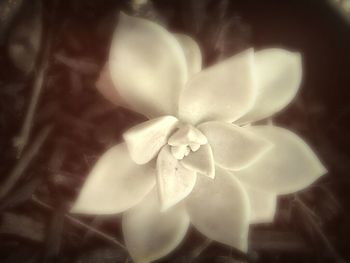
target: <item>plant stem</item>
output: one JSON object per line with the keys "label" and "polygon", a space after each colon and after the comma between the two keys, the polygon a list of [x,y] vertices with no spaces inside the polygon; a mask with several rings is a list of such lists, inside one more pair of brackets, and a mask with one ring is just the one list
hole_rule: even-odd
{"label": "plant stem", "polygon": [[32,144],[30,148],[27,150],[23,156],[17,163],[11,172],[7,179],[2,185],[0,189],[0,199],[6,196],[16,183],[28,166],[34,157],[36,156],[52,129],[52,126],[48,126],[42,130],[38,135],[35,140]]}

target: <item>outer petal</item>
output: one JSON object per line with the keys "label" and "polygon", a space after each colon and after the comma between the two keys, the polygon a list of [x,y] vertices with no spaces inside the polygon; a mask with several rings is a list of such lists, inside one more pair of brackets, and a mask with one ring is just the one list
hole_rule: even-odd
{"label": "outer petal", "polygon": [[118,106],[119,106],[130,109],[130,106],[126,104],[125,100],[121,97],[118,91],[118,88],[116,88],[112,81],[110,72],[108,64],[106,64],[101,71],[98,79],[96,82],[96,87],[101,94],[108,100]]}
{"label": "outer petal", "polygon": [[247,250],[247,239],[249,224],[249,201],[246,193],[237,179],[233,176],[221,168],[216,167],[216,175],[214,180],[203,176],[198,177],[196,185],[190,196],[187,199],[187,207],[192,223],[198,230],[209,238],[234,247],[243,251]]}
{"label": "outer petal", "polygon": [[253,126],[248,129],[260,136],[262,136],[273,143],[274,147],[253,164],[245,169],[235,172],[236,176],[245,183],[254,187],[278,194],[288,194],[302,189],[308,186],[326,172],[325,169],[308,145],[295,134],[286,129],[272,126]]}
{"label": "outer petal", "polygon": [[157,163],[157,178],[158,190],[163,211],[174,205],[189,195],[193,188],[195,184],[197,176],[196,177],[196,172],[185,168],[172,154],[169,146],[164,146],[160,152],[158,156]]}
{"label": "outer petal", "polygon": [[147,166],[136,166],[128,156],[127,150],[124,144],[120,144],[108,150],[98,161],[92,170],[81,190],[80,194],[71,211],[75,213],[100,214],[112,214],[122,212],[139,203],[154,186],[155,182],[155,170]]}
{"label": "outer petal", "polygon": [[150,262],[166,255],[176,248],[183,239],[187,231],[189,224],[189,217],[181,206],[174,207],[164,212],[160,212],[159,202],[158,201],[157,194],[153,191],[138,205],[124,214],[122,224],[125,242],[129,252],[136,263],[141,263]]}
{"label": "outer petal", "polygon": [[165,115],[176,115],[178,105],[177,105],[179,94],[184,85],[187,80],[187,68],[186,61],[183,50],[175,37],[159,25],[150,21],[139,18],[131,17],[121,14],[119,23],[112,42],[110,53],[109,63],[112,79],[121,96],[126,100],[127,104],[133,107],[136,111],[149,117],[155,117]]}
{"label": "outer petal", "polygon": [[164,146],[166,144],[169,136],[175,129],[178,121],[175,117],[169,116],[164,116],[144,122],[130,129],[123,134],[124,140],[125,140],[132,158],[137,164],[144,164],[148,162],[156,156],[163,145]]}
{"label": "outer petal", "polygon": [[231,122],[237,119],[246,113],[253,105],[256,95],[256,90],[254,76],[254,54],[251,48],[218,64],[204,70],[190,79],[180,97],[179,106],[179,117],[193,124],[211,120],[222,120]]}
{"label": "outer petal", "polygon": [[269,141],[253,133],[248,129],[239,127],[232,124],[221,122],[209,122],[202,124],[198,127],[206,136],[212,148],[215,162],[216,163],[224,168],[232,170],[237,170],[242,169],[252,164],[270,149],[272,145]]}
{"label": "outer petal", "polygon": [[202,58],[200,49],[198,45],[195,41],[195,40],[188,36],[183,34],[174,34],[179,43],[182,47],[184,51],[187,63],[188,73],[189,77],[201,71],[202,65]]}
{"label": "outer petal", "polygon": [[250,220],[248,221],[252,224],[263,223],[268,223],[273,221],[274,219],[276,208],[276,198],[277,200],[276,194],[251,187],[248,185],[243,184],[244,188],[247,193],[249,198],[251,209]]}
{"label": "outer petal", "polygon": [[188,156],[184,157],[184,158],[181,162],[185,168],[195,171],[201,174],[203,174],[209,177],[214,178],[215,174],[215,168],[212,150],[210,146],[211,145],[206,144],[201,146],[200,147],[196,152],[190,152]]}
{"label": "outer petal", "polygon": [[255,63],[258,93],[257,99],[252,109],[237,122],[244,123],[256,121],[267,117],[279,111],[288,105],[296,95],[300,85],[302,77],[302,65],[300,53],[295,53],[280,49],[274,48],[260,51],[255,53]]}

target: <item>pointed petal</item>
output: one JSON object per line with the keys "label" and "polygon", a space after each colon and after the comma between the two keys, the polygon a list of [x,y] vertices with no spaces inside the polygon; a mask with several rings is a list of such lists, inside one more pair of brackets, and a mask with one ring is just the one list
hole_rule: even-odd
{"label": "pointed petal", "polygon": [[189,81],[180,96],[179,107],[179,114],[180,118],[185,120],[190,123],[194,124],[212,120],[221,120],[231,122],[237,119],[246,113],[253,105],[256,95],[256,90],[254,76],[254,54],[252,48],[222,62],[202,71],[194,76]]}
{"label": "pointed petal", "polygon": [[236,176],[245,183],[254,187],[277,194],[288,194],[302,189],[308,186],[316,180],[326,172],[325,168],[320,162],[315,154],[305,142],[295,134],[288,130],[279,127],[271,126],[253,126],[248,129],[260,136],[261,136],[273,143],[274,147],[265,154],[258,160],[250,166],[245,169],[235,172]]}
{"label": "pointed petal", "polygon": [[209,122],[202,124],[198,127],[206,136],[212,149],[215,163],[226,169],[234,170],[238,170],[246,167],[253,163],[269,150],[273,145],[265,139],[251,132],[247,129],[236,126],[232,124],[221,122]]}
{"label": "pointed petal", "polygon": [[161,202],[162,209],[165,210],[174,205],[189,195],[193,188],[195,184],[196,180],[196,172],[191,170],[186,169],[172,154],[169,146],[164,146],[160,152],[158,156],[157,163],[157,178],[158,190]]}
{"label": "pointed petal", "polygon": [[215,169],[213,155],[211,148],[209,144],[205,144],[207,145],[203,145],[195,152],[190,152],[189,155],[184,158],[181,162],[184,167],[188,169],[205,175],[211,178],[214,178],[215,174]]}
{"label": "pointed petal", "polygon": [[276,198],[277,200],[276,194],[258,189],[245,184],[242,184],[248,195],[249,201],[251,208],[250,220],[248,221],[252,224],[265,223],[273,222],[276,210]]}
{"label": "pointed petal", "polygon": [[274,48],[270,49],[265,49],[255,53],[255,64],[258,93],[256,101],[252,109],[237,122],[242,123],[246,123],[256,121],[271,116],[287,106],[294,98],[299,88],[302,77],[302,65],[300,53],[294,53],[281,49]]}
{"label": "pointed petal", "polygon": [[159,200],[155,191],[152,191],[141,203],[134,208],[124,213],[122,224],[124,237],[126,245],[134,261],[138,263],[150,262],[165,256],[173,250],[180,244],[187,232],[189,224],[189,218],[182,206],[173,207],[165,212],[160,212]]}
{"label": "pointed petal", "polygon": [[161,148],[166,144],[169,136],[175,129],[178,121],[175,117],[169,116],[164,116],[144,122],[130,129],[123,134],[124,139],[128,147],[128,149],[133,160],[138,164],[144,164],[148,162],[156,156]]}
{"label": "pointed petal", "polygon": [[121,13],[119,23],[112,42],[110,53],[109,64],[112,79],[118,91],[128,104],[132,106],[134,110],[151,118],[166,115],[176,115],[178,106],[178,97],[187,79],[187,67],[184,53],[180,45],[174,36],[158,24],[144,19],[131,17]]}
{"label": "pointed petal", "polygon": [[127,150],[123,143],[113,147],[103,154],[91,171],[80,192],[79,196],[72,209],[71,212],[75,213],[94,214],[115,214],[126,210],[140,202],[155,185],[155,173],[154,169],[147,166],[141,166],[135,165],[128,155]]}
{"label": "pointed petal", "polygon": [[202,58],[200,49],[198,45],[195,40],[188,36],[183,34],[174,34],[179,43],[182,47],[183,48],[187,63],[188,72],[188,76],[190,77],[195,74],[201,71],[202,63]]}
{"label": "pointed petal", "polygon": [[234,247],[243,251],[247,251],[247,239],[249,224],[249,201],[246,193],[239,182],[235,177],[219,167],[216,167],[216,174],[214,180],[203,176],[199,176],[195,187],[191,194],[186,200],[187,209],[191,219],[192,224],[203,234],[209,238]]}

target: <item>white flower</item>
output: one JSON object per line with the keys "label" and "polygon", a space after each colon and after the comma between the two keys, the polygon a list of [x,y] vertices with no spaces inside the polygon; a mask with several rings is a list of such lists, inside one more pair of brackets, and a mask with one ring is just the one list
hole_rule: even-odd
{"label": "white flower", "polygon": [[248,224],[273,221],[277,195],[290,193],[305,188],[325,173],[325,169],[311,150],[297,135],[285,129],[272,126],[251,126],[246,124],[265,118],[279,111],[293,99],[300,85],[302,72],[300,54],[274,48],[255,52],[249,49],[201,71],[201,54],[198,46],[189,36],[172,34],[152,21],[122,15],[112,43],[109,64],[110,75],[115,86],[115,95],[132,109],[147,116],[151,119],[134,127],[123,135],[126,142],[110,148],[99,160],[88,177],[72,210],[77,213],[102,214],[111,214],[123,212],[123,231],[126,245],[135,262],[148,262],[169,254],[183,239],[191,222],[197,230],[209,238],[245,251],[247,247]]}

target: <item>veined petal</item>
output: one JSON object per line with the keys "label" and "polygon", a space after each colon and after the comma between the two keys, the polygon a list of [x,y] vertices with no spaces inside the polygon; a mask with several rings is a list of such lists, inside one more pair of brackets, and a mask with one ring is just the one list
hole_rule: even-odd
{"label": "veined petal", "polygon": [[176,115],[178,106],[178,97],[187,80],[187,67],[184,53],[179,43],[174,36],[161,26],[151,21],[140,18],[131,17],[121,13],[119,24],[113,38],[110,52],[109,65],[112,79],[119,93],[134,110],[151,118],[166,115]]}
{"label": "veined petal", "polygon": [[186,200],[187,209],[192,223],[200,232],[209,238],[214,240],[234,247],[243,251],[247,251],[247,236],[248,234],[250,210],[248,197],[241,184],[235,177],[219,167],[216,167],[216,174],[214,179],[202,176],[198,176],[196,185],[191,194]]}
{"label": "veined petal", "polygon": [[272,48],[262,50],[255,53],[255,63],[257,87],[258,91],[256,102],[251,110],[239,120],[236,122],[241,123],[247,123],[259,120],[270,116],[276,113],[288,105],[294,98],[299,88],[302,77],[302,65],[300,53],[289,52],[289,51],[282,49]]}
{"label": "veined petal", "polygon": [[272,144],[264,138],[252,132],[248,129],[239,127],[229,123],[219,122],[209,122],[202,124],[198,127],[206,136],[212,149],[215,163],[226,169],[235,170],[243,169],[256,161],[272,147]]}
{"label": "veined petal", "polygon": [[324,174],[326,170],[317,157],[307,144],[300,138],[289,130],[273,126],[254,126],[246,128],[268,140],[274,144],[273,148],[267,152],[258,160],[250,166],[245,169],[235,172],[235,175],[246,184],[256,188],[277,194],[288,194],[302,189],[308,186]]}
{"label": "veined petal", "polygon": [[155,185],[155,170],[147,165],[141,166],[137,165],[130,159],[126,148],[123,143],[113,147],[106,152],[102,156],[95,165],[84,184],[80,192],[79,196],[72,209],[71,212],[75,213],[94,214],[113,214],[125,211],[139,202],[146,196]]}
{"label": "veined petal", "polygon": [[128,147],[131,156],[134,161],[138,164],[144,164],[148,162],[156,156],[161,148],[166,144],[169,136],[175,129],[178,121],[175,117],[169,116],[165,116],[147,121],[136,126],[130,129],[123,134],[124,139]]}
{"label": "veined petal", "polygon": [[179,107],[179,115],[181,119],[193,124],[199,123],[212,120],[221,120],[229,122],[234,121],[246,113],[253,105],[256,95],[256,89],[254,71],[254,53],[252,49],[249,49],[206,69],[195,75],[190,79],[180,96]]}
{"label": "veined petal", "polygon": [[190,170],[192,170],[198,173],[203,174],[211,178],[214,178],[215,174],[215,168],[212,150],[209,144],[207,144],[200,146],[198,150],[194,152],[190,152],[188,156],[184,157],[182,161],[181,162],[184,167]]}
{"label": "veined petal", "polygon": [[123,214],[122,224],[124,237],[126,245],[131,256],[136,263],[142,263],[151,262],[165,256],[177,247],[186,235],[189,224],[189,218],[182,206],[176,206],[164,212],[160,212],[159,200],[155,191],[152,191],[142,202],[132,209]]}
{"label": "veined petal", "polygon": [[174,205],[189,195],[193,188],[195,184],[197,176],[195,171],[187,169],[174,157],[170,150],[170,146],[164,146],[160,152],[158,156],[157,163],[157,179],[158,191],[163,211]]}
{"label": "veined petal", "polygon": [[246,192],[247,192],[251,209],[250,220],[248,221],[252,224],[267,223],[273,222],[276,210],[276,201],[277,197],[276,194],[258,189],[245,184],[242,184]]}
{"label": "veined petal", "polygon": [[174,34],[179,43],[182,47],[183,48],[187,63],[188,72],[188,76],[190,77],[195,74],[201,71],[202,65],[202,58],[200,49],[198,45],[195,40],[188,36],[183,34]]}

